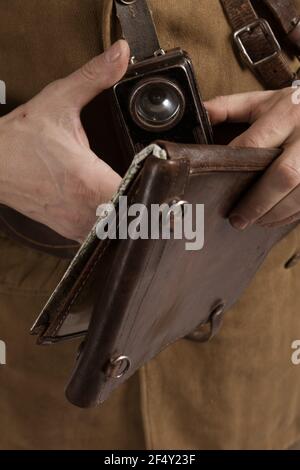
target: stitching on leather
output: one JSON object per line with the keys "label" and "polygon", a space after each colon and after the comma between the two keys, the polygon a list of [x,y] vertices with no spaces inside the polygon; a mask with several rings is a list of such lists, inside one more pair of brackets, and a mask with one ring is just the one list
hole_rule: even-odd
{"label": "stitching on leather", "polygon": [[189,159],[183,159],[185,160],[181,160],[180,163],[184,168],[185,172],[186,170],[186,175],[185,180],[182,191],[183,196],[184,195],[186,191],[187,185],[189,180],[189,176],[191,172],[191,167]]}
{"label": "stitching on leather", "polygon": [[[49,329],[49,334],[54,335],[56,334],[59,329],[69,313],[72,307],[78,298],[89,279],[99,261],[103,254],[106,250],[110,243],[107,243],[107,244],[103,246],[102,250],[100,250],[96,258],[89,268],[88,268],[82,276],[81,284],[79,284],[77,292],[75,293],[66,310],[62,315],[61,319],[53,330]],[[60,310],[61,311],[64,307]],[[59,310],[58,313],[59,315]]]}
{"label": "stitching on leather", "polygon": [[202,164],[201,166],[195,167],[191,167],[191,173],[192,175],[196,175],[201,173],[206,170],[209,170],[210,172],[215,171],[222,171],[233,172],[231,171],[237,172],[242,170],[243,171],[251,171],[255,170],[258,171],[262,171],[267,167],[260,165],[256,164],[250,165],[249,164],[245,165],[240,164],[238,167],[237,165],[231,166],[225,166],[220,164],[220,165],[211,166],[210,164]]}

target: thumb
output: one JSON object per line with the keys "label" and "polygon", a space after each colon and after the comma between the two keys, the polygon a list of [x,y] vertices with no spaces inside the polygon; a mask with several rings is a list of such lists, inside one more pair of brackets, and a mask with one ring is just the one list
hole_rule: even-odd
{"label": "thumb", "polygon": [[126,72],[128,66],[130,51],[127,42],[123,40],[120,40],[115,43],[101,55],[97,56],[87,63],[82,67],[64,79],[60,80],[59,92],[63,97],[62,99],[64,103],[69,103],[72,107],[76,107],[80,110],[94,98],[103,91],[111,87],[121,79]]}

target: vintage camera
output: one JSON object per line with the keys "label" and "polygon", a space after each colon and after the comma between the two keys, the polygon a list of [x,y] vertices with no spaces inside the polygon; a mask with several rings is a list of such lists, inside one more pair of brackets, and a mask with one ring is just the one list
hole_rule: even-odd
{"label": "vintage camera", "polygon": [[195,77],[193,66],[190,58],[182,49],[178,48],[167,52],[161,50],[155,53],[154,57],[130,65],[126,77],[113,87],[113,100],[116,108],[116,112],[118,132],[122,133],[122,142],[125,146],[125,154],[131,158],[143,148],[157,139],[183,143],[189,143],[208,144],[212,143],[212,130],[207,113],[203,105]]}

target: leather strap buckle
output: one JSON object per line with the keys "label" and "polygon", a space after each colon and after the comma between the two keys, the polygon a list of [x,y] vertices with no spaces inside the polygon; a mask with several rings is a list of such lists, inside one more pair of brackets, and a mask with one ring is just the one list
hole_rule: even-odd
{"label": "leather strap buckle", "polygon": [[[251,68],[254,68],[262,64],[271,60],[278,55],[281,51],[281,47],[275,36],[273,31],[268,21],[260,18],[234,32],[234,40],[242,57]],[[245,32],[251,34],[252,31],[256,29],[256,28],[260,28],[266,37],[270,44],[270,45],[274,47],[274,52],[263,58],[255,62],[251,57],[246,48],[243,41],[242,36]]]}

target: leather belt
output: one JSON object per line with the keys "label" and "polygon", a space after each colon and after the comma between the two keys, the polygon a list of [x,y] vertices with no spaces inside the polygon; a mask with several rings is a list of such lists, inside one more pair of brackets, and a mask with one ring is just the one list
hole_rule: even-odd
{"label": "leather belt", "polygon": [[[283,88],[290,85],[298,76],[292,71],[268,21],[259,17],[256,12],[250,0],[220,0],[230,23],[234,31],[234,41],[238,49],[243,60],[263,84],[268,88],[274,89]],[[295,45],[298,41],[298,32],[299,16],[292,0],[283,0],[279,1],[265,0],[265,4],[269,7],[276,17],[280,22],[281,26],[288,36],[291,42]],[[289,12],[285,11],[292,5],[293,7]]]}
{"label": "leather belt", "polygon": [[124,39],[126,39],[130,46],[132,59],[139,61],[153,56],[155,52],[160,50],[160,46],[152,16],[152,15],[146,0],[115,0],[116,13],[120,23]]}

